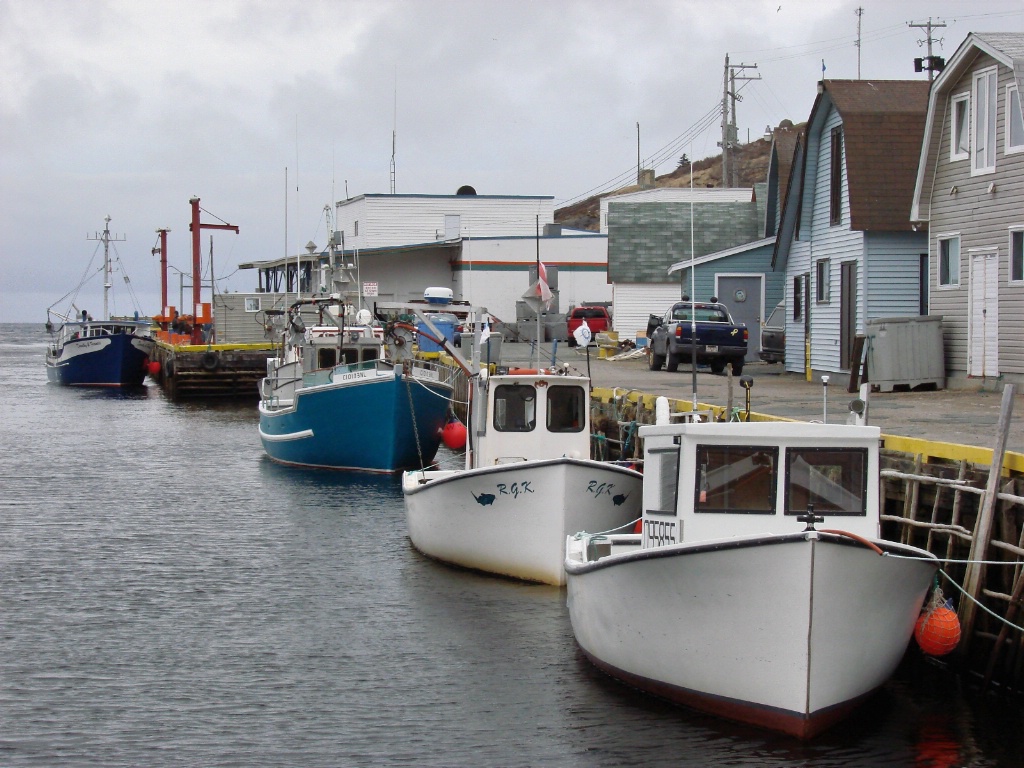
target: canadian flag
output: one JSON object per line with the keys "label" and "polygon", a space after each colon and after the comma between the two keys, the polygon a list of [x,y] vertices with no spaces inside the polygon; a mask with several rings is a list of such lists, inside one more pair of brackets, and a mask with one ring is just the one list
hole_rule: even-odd
{"label": "canadian flag", "polygon": [[536,288],[536,292],[547,307],[553,299],[553,295],[549,287],[547,280],[547,272],[545,264],[538,261],[538,278]]}

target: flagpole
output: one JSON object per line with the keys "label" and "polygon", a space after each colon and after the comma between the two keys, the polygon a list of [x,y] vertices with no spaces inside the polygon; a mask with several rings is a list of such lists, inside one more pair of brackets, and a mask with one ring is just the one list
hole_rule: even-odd
{"label": "flagpole", "polygon": [[[538,213],[535,218],[536,263],[538,287],[542,299],[543,297],[543,291],[540,287],[541,276],[540,265],[539,215]],[[540,369],[541,322],[540,303],[538,303],[537,311],[536,332],[536,368]]]}

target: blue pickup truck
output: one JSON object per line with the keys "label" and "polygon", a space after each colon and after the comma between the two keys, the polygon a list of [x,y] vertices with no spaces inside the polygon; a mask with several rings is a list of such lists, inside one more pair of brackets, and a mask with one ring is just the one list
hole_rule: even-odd
{"label": "blue pickup truck", "polygon": [[698,365],[709,365],[713,373],[723,373],[727,364],[731,364],[734,376],[741,374],[747,352],[748,340],[748,331],[745,325],[735,324],[726,306],[716,301],[706,302],[692,302],[686,300],[676,303],[662,316],[650,315],[647,333],[650,347],[649,366],[651,370],[659,370],[663,367],[670,372],[676,371],[680,363],[691,362],[693,349],[691,342],[691,311],[695,317],[696,337],[696,360]]}

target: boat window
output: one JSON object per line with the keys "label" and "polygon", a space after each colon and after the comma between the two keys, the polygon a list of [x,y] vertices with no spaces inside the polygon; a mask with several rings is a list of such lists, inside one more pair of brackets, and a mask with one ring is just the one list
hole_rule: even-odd
{"label": "boat window", "polygon": [[550,432],[581,432],[584,428],[587,403],[587,395],[583,387],[571,386],[552,386],[548,389],[547,412],[547,427]]}
{"label": "boat window", "polygon": [[647,507],[647,511],[659,514],[676,515],[679,460],[679,446],[668,449],[653,449],[649,451],[646,459],[648,471],[652,470],[656,473],[657,481],[657,498],[653,500],[653,504]]}
{"label": "boat window", "polygon": [[512,385],[501,385],[495,388],[494,399],[494,426],[496,430],[508,432],[525,432],[532,431],[536,425],[536,391],[532,385],[516,384]]}
{"label": "boat window", "polygon": [[775,505],[778,452],[778,447],[698,445],[697,452],[695,502],[694,506],[696,513],[774,514]]}
{"label": "boat window", "polygon": [[374,346],[362,348],[361,355],[363,361],[375,360],[379,358],[379,349]]}
{"label": "boat window", "polygon": [[317,368],[331,368],[335,366],[337,359],[336,350],[333,348],[321,348],[317,350]]}
{"label": "boat window", "polygon": [[358,350],[353,348],[345,348],[341,350],[342,362],[347,365],[352,365],[358,362],[359,356]]}
{"label": "boat window", "polygon": [[815,514],[866,516],[868,453],[866,449],[848,448],[792,448],[787,450],[786,461],[787,479],[785,509],[787,515],[806,514],[809,504],[813,504]]}

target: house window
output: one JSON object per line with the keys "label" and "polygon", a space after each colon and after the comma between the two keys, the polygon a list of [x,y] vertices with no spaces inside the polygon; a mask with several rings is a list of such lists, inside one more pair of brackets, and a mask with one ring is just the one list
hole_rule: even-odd
{"label": "house window", "polygon": [[803,281],[802,277],[798,276],[793,279],[793,292],[794,296],[793,307],[793,320],[801,320],[803,313],[803,306],[802,285]]}
{"label": "house window", "polygon": [[960,282],[960,239],[958,235],[938,237],[939,286],[958,286]]}
{"label": "house window", "polygon": [[821,303],[829,302],[830,297],[830,259],[821,259],[816,262],[816,302]]}
{"label": "house window", "polygon": [[830,194],[830,225],[838,225],[841,221],[841,207],[842,197],[841,193],[842,177],[842,160],[843,156],[842,145],[842,127],[832,128],[831,137],[831,171]]}
{"label": "house window", "polygon": [[968,159],[970,150],[969,109],[970,102],[968,93],[955,96],[952,102],[951,111],[952,134],[951,138],[950,161]]}
{"label": "house window", "polygon": [[261,311],[261,297],[246,297],[244,303],[245,312],[254,313]]}
{"label": "house window", "polygon": [[1022,115],[1019,90],[1015,84],[1007,88],[1005,101],[1006,119],[1006,125],[1005,152],[1008,154],[1024,152],[1024,115]]}
{"label": "house window", "polygon": [[1009,273],[1011,282],[1024,282],[1024,229],[1010,229],[1010,245],[1009,249],[1010,259]]}
{"label": "house window", "polygon": [[975,107],[973,124],[972,173],[978,174],[995,172],[997,70],[992,68],[974,74],[973,98]]}

